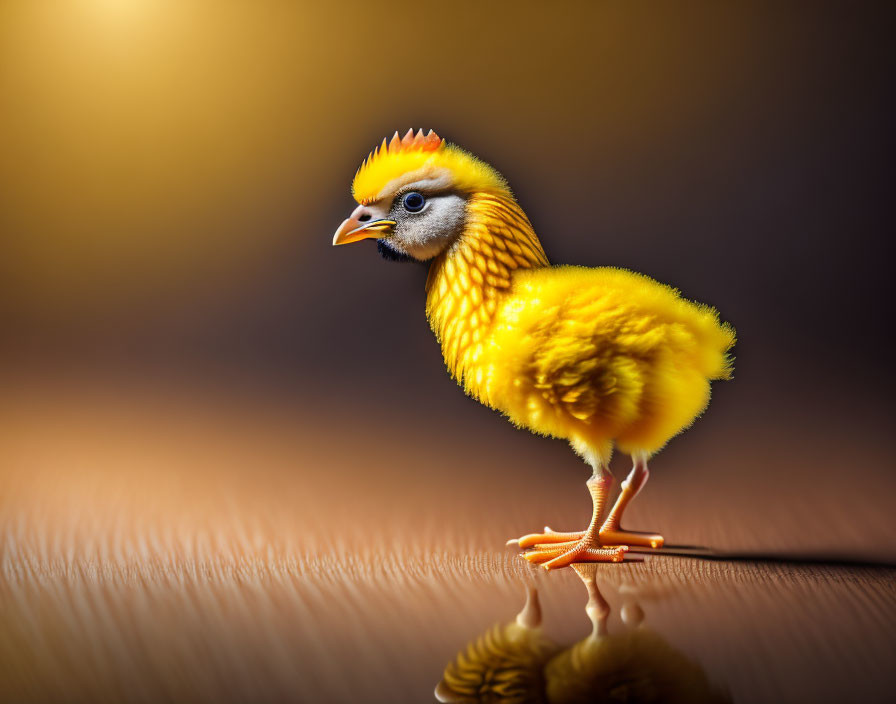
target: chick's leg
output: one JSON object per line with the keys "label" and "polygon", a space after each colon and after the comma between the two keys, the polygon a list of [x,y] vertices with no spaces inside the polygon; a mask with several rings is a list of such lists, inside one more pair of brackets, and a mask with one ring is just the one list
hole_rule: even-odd
{"label": "chick's leg", "polygon": [[593,502],[593,512],[591,521],[587,529],[580,533],[559,533],[551,531],[541,534],[527,535],[517,541],[521,548],[531,548],[522,555],[530,562],[541,564],[547,569],[555,569],[579,562],[621,562],[628,548],[623,545],[608,545],[600,541],[599,528],[604,506],[612,479],[610,474],[598,467],[587,483]]}
{"label": "chick's leg", "polygon": [[624,510],[643,487],[649,476],[646,457],[637,454],[634,458],[634,465],[626,480],[622,483],[620,494],[606,519],[600,529],[599,535],[602,542],[610,544],[620,544],[658,548],[663,546],[664,542],[663,536],[653,533],[647,533],[623,530],[620,524]]}
{"label": "chick's leg", "polygon": [[[560,544],[578,541],[585,535],[587,531],[559,532],[545,525],[543,533],[531,533],[518,538],[514,538],[507,541],[508,546],[515,545],[522,549],[528,549],[536,546],[543,547],[550,544]],[[602,514],[613,479],[609,472],[601,467],[596,467],[592,476],[586,483],[592,498],[594,508],[592,522]]]}

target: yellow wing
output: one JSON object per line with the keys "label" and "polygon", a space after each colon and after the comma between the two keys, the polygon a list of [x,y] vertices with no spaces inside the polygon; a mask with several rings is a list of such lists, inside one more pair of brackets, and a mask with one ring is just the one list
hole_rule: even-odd
{"label": "yellow wing", "polygon": [[508,414],[514,422],[544,434],[568,438],[576,444],[603,444],[615,438],[623,446],[652,452],[685,427],[705,408],[709,397],[709,380],[730,377],[731,367],[727,352],[734,342],[734,329],[720,323],[715,309],[685,300],[673,289],[642,275],[620,269],[565,266],[515,271],[512,292],[499,315],[490,340],[488,403]]}

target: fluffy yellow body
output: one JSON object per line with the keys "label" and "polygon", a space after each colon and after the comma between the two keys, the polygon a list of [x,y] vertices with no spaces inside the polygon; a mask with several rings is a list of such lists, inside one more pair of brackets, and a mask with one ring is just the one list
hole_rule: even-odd
{"label": "fluffy yellow body", "polygon": [[479,193],[469,200],[467,229],[455,243],[432,263],[427,284],[427,317],[442,347],[448,369],[471,396],[508,416],[513,423],[540,434],[567,439],[580,455],[608,459],[614,444],[626,453],[652,453],[693,422],[709,402],[711,380],[730,377],[728,351],[735,339],[733,328],[720,323],[715,309],[684,300],[675,289],[621,268],[551,267],[527,218],[509,193]]}

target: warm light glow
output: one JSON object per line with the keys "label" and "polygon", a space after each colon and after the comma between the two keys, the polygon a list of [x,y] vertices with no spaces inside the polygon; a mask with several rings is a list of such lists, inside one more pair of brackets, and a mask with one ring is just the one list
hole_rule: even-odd
{"label": "warm light glow", "polygon": [[127,20],[146,19],[148,10],[161,9],[165,2],[159,2],[152,0],[75,0],[85,6],[94,18],[109,18],[113,20]]}

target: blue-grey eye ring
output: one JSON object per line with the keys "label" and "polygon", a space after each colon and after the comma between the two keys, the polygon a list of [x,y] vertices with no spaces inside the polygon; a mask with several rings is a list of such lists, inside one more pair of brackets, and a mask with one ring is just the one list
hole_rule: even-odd
{"label": "blue-grey eye ring", "polygon": [[405,210],[412,213],[420,212],[423,208],[425,204],[425,199],[423,195],[417,192],[409,192],[403,196],[402,204]]}

